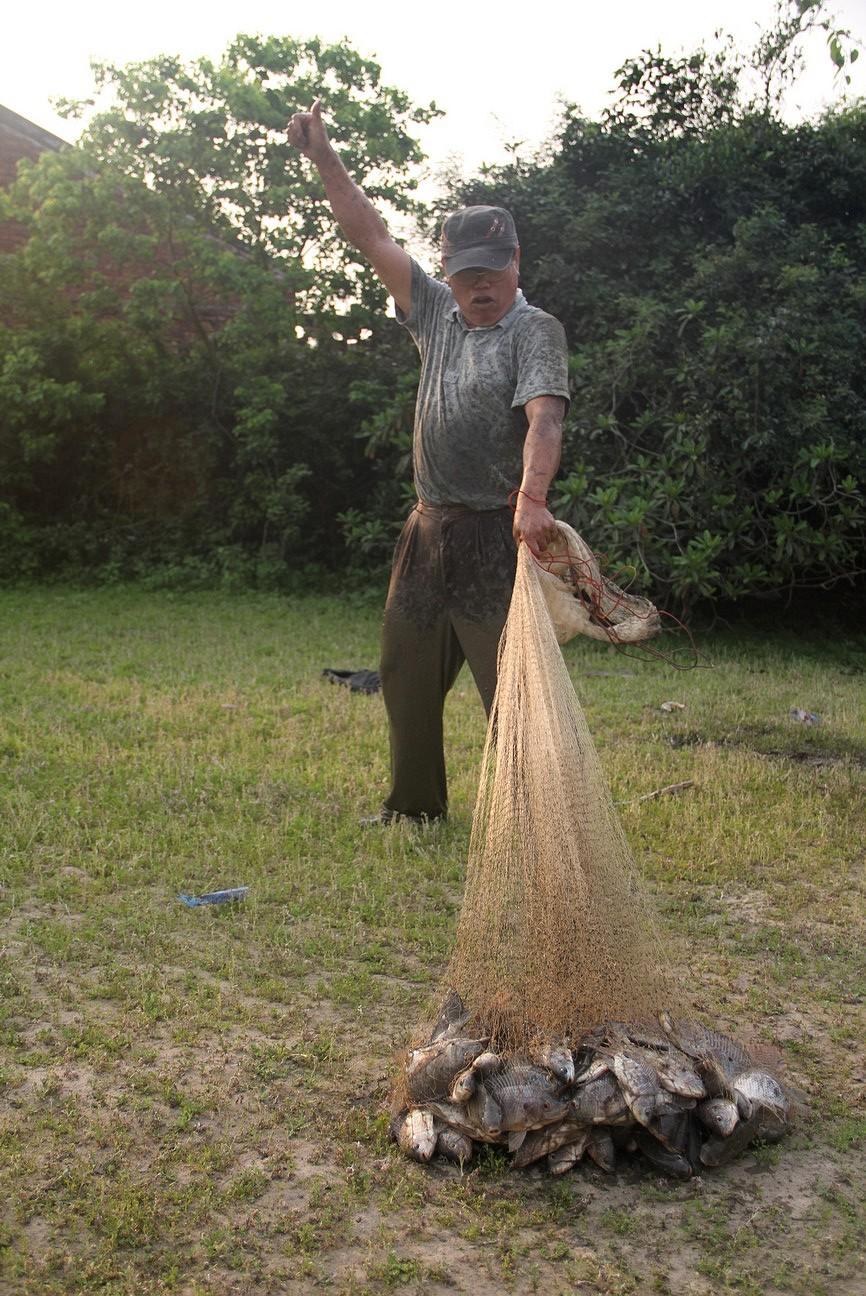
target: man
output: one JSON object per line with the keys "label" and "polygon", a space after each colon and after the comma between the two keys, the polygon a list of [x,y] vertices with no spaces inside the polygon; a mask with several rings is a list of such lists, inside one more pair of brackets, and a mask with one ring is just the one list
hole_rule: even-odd
{"label": "man", "polygon": [[445,818],[447,799],[442,727],[444,700],[464,660],[468,662],[488,714],[495,690],[497,645],[507,616],[516,565],[516,543],[526,542],[534,552],[543,552],[557,532],[545,498],[560,461],[562,420],[568,403],[567,352],[563,328],[554,318],[528,305],[518,287],[520,249],[511,213],[496,207],[471,207],[455,213],[444,222],[441,244],[445,284],[428,276],[391,237],[381,216],[351,179],[330,144],[317,99],[310,111],[293,115],[288,139],[317,166],[334,214],[346,237],[368,260],[395,300],[398,320],[412,333],[422,359],[414,434],[414,473],[419,501],[405,525],[396,548],[384,620],[381,668],[383,692],[390,725],[392,786],[381,812],[370,823],[389,823],[399,816],[419,821]]}

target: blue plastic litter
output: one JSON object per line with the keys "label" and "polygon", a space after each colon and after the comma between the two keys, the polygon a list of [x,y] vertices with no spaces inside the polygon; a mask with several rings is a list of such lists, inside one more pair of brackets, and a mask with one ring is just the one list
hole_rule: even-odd
{"label": "blue plastic litter", "polygon": [[243,900],[246,896],[250,888],[248,885],[196,895],[180,893],[177,898],[188,907],[197,907],[203,905],[216,905]]}

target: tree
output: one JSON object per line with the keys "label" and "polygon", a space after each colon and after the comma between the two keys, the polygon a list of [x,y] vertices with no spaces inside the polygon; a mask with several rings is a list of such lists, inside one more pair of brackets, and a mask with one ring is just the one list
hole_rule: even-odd
{"label": "tree", "polygon": [[[866,109],[861,105],[839,110],[814,123],[790,127],[778,117],[776,93],[756,98],[749,88],[748,61],[726,44],[719,51],[675,59],[647,51],[618,72],[618,97],[599,123],[566,106],[552,154],[490,170],[450,191],[441,207],[477,202],[501,203],[514,211],[523,249],[521,268],[528,297],[563,320],[570,341],[573,399],[555,504],[618,567],[638,572],[663,600],[687,604],[856,580],[866,569],[866,374],[862,362],[866,340]],[[786,38],[795,40],[806,11],[818,22],[820,6],[800,3]],[[780,64],[784,31],[757,53]]]}
{"label": "tree", "polygon": [[333,532],[337,513],[351,507],[374,473],[355,432],[373,408],[352,384],[375,377],[377,347],[390,356],[397,326],[381,316],[382,290],[345,244],[333,238],[330,212],[304,161],[286,145],[284,127],[293,111],[325,88],[336,141],[352,140],[350,163],[371,189],[398,210],[412,210],[411,165],[421,157],[409,129],[436,111],[414,107],[402,93],[380,84],[378,67],[343,45],[238,37],[219,64],[161,59],[123,69],[98,67],[98,86],[113,102],[94,116],[78,147],[25,166],[4,205],[29,227],[29,240],[19,252],[0,259],[0,293],[5,305],[0,333],[0,451],[5,469],[0,545],[7,575],[77,566],[129,573],[156,563],[206,575],[214,569],[279,582],[289,566],[336,557]]}

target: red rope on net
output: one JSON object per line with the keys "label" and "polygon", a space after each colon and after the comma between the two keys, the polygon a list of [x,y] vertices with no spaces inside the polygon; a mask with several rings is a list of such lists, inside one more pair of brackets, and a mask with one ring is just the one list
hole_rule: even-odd
{"label": "red rope on net", "polygon": [[[657,615],[670,621],[688,637],[691,660],[683,664],[672,655],[646,645],[635,651],[635,645],[625,643],[617,634],[615,625],[610,623],[610,614],[625,606],[626,590],[611,580],[613,587],[619,591],[615,597],[602,579],[594,575],[589,560],[569,558],[569,567],[575,574],[574,583],[582,585],[577,591],[594,622],[604,631],[612,645],[625,656],[641,661],[658,660],[678,670],[694,669],[698,666],[702,655],[698,650],[689,627],[674,614],[664,609],[654,609]],[[528,546],[534,560],[541,569],[553,575],[553,567],[562,562],[550,555],[545,561],[540,553]],[[536,503],[546,505],[546,499],[539,499],[518,488],[509,493],[508,502],[512,512],[516,512],[516,496],[523,495]],[[607,563],[607,556],[593,552],[593,559],[600,572]],[[653,612],[644,613],[628,608],[629,613],[632,617],[649,619]],[[608,602],[608,611],[603,611],[602,598]],[[636,578],[636,571],[631,568],[630,582]]]}

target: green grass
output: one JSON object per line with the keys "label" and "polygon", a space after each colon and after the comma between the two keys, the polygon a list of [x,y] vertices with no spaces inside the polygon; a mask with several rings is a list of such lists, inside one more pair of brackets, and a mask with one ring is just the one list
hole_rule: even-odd
{"label": "green grass", "polygon": [[[863,1267],[863,843],[866,838],[866,640],[725,632],[701,642],[708,664],[688,674],[581,642],[564,649],[630,840],[669,929],[676,962],[706,1016],[760,1047],[808,1097],[811,1114],[791,1138],[691,1184],[669,1184],[625,1161],[615,1179],[581,1166],[563,1181],[511,1171],[494,1150],[466,1173],[405,1163],[388,1144],[384,1108],[395,1061],[448,955],[458,909],[484,725],[480,704],[465,671],[447,704],[452,817],[444,828],[364,830],[357,823],[387,792],[387,735],[381,699],[353,696],[320,680],[321,667],[375,665],[380,608],[338,599],[38,590],[0,593],[0,1294],[150,1294],[447,1291],[855,1293]],[[177,892],[249,883],[248,901],[229,909],[184,909]],[[689,778],[696,786],[678,795],[638,801],[647,792]],[[806,729],[788,716],[795,705],[821,714],[822,725]],[[661,713],[665,699],[685,702],[685,711]]]}

